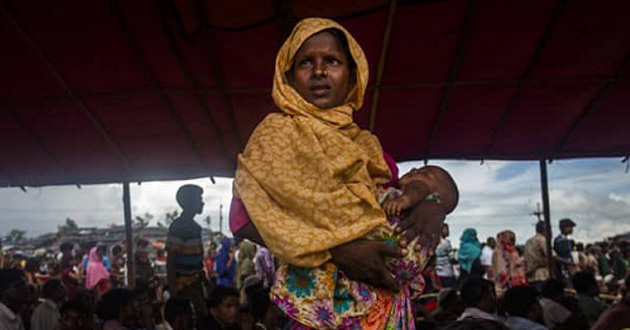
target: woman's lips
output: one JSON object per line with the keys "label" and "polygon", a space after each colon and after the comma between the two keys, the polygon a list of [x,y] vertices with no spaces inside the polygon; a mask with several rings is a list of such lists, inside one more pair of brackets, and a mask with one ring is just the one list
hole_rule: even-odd
{"label": "woman's lips", "polygon": [[330,86],[326,85],[318,85],[320,86],[315,86],[310,89],[313,95],[314,94],[316,96],[323,96],[329,93],[330,89]]}

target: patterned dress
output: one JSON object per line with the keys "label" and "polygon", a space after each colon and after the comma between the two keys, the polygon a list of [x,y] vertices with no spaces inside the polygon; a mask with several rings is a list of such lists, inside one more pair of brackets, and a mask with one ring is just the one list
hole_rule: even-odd
{"label": "patterned dress", "polygon": [[[399,292],[394,292],[376,289],[366,284],[348,279],[335,265],[329,262],[315,268],[304,268],[287,265],[281,266],[276,275],[276,280],[271,291],[272,300],[290,317],[297,322],[292,328],[297,329],[315,328],[320,329],[382,329],[384,324],[384,329],[415,329],[411,301],[422,293],[425,286],[425,282],[422,273],[429,258],[428,254],[431,247],[426,246],[419,253],[410,249],[405,258],[389,260],[387,266],[401,288]],[[398,246],[401,235],[396,233],[394,229],[400,220],[396,218],[388,218],[388,225],[375,228],[366,238],[385,242],[390,245]],[[400,190],[390,188],[379,193],[381,203],[388,199],[392,199],[400,195]]]}

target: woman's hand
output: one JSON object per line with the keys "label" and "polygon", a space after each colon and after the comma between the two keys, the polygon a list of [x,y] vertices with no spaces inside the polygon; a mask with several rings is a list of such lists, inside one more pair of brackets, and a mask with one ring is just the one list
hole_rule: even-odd
{"label": "woman's hand", "polygon": [[421,203],[414,208],[410,215],[402,220],[396,230],[404,233],[403,239],[400,242],[401,247],[406,247],[409,242],[419,236],[421,236],[414,248],[418,249],[422,246],[434,244],[438,242],[442,229],[443,222],[446,214],[444,208],[439,204],[434,201],[427,200]]}
{"label": "woman's hand", "polygon": [[362,239],[358,239],[344,244],[331,249],[332,260],[344,273],[348,278],[364,282],[377,287],[384,287],[394,291],[398,290],[398,285],[394,278],[388,270],[385,263],[387,257],[402,258],[406,253],[403,249],[380,242],[376,241],[370,241]]}

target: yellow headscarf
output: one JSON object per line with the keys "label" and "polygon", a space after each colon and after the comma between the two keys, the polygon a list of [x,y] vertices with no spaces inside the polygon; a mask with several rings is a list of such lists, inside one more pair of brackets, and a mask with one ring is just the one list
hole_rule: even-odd
{"label": "yellow headscarf", "polygon": [[[284,262],[303,267],[315,267],[330,259],[329,249],[363,236],[380,224],[386,224],[386,218],[375,197],[376,185],[387,182],[391,175],[383,157],[381,146],[375,136],[359,128],[352,120],[352,112],[361,108],[368,78],[368,66],[363,51],[353,37],[340,25],[328,19],[310,18],[299,22],[277,55],[272,97],[282,113],[270,113],[258,126],[252,134],[244,151],[238,158],[238,164],[234,185],[234,194],[242,200],[251,219],[271,251]],[[357,65],[356,84],[349,93],[345,104],[331,109],[321,109],[303,99],[286,81],[285,73],[291,68],[293,58],[301,46],[310,36],[328,28],[334,28],[343,32],[348,40],[350,52]]]}

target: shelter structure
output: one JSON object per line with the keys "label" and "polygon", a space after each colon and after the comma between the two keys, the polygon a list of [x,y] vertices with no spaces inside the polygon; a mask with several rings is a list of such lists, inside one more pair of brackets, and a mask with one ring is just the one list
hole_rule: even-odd
{"label": "shelter structure", "polygon": [[371,0],[349,1],[325,0],[264,0],[208,1],[199,0],[75,1],[1,0],[0,5],[0,38],[3,48],[0,69],[0,186],[29,186],[125,182],[125,217],[130,219],[128,182],[234,175],[235,159],[255,125],[274,107],[270,95],[274,58],[281,42],[298,19],[311,16],[331,17],[343,23],[363,46],[370,64],[371,76],[364,108],[355,114],[357,123],[377,133],[385,149],[398,161],[424,159],[485,159],[540,160],[545,218],[549,222],[549,206],[546,194],[545,160],[580,157],[627,157],[630,152],[630,49],[630,1],[544,0],[521,2],[493,0]]}

